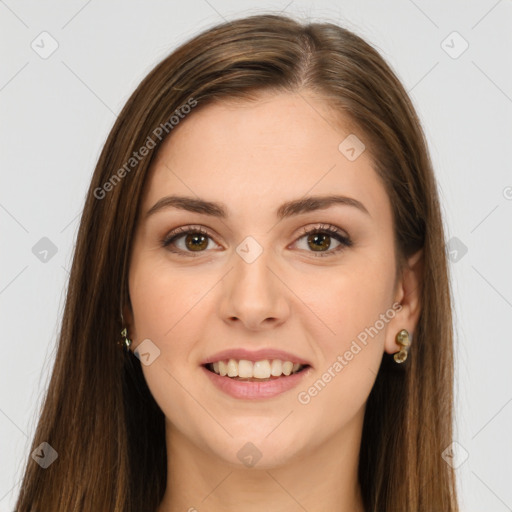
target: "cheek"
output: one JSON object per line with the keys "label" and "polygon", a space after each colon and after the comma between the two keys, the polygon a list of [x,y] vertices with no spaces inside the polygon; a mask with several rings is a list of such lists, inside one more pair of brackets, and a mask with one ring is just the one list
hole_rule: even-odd
{"label": "cheek", "polygon": [[298,391],[297,400],[307,417],[316,417],[320,419],[325,430],[333,433],[343,425],[347,425],[364,405],[372,389],[384,351],[385,328],[377,332],[371,329],[379,318],[380,313],[384,311],[380,306],[383,301],[374,296],[369,296],[361,291],[341,296],[336,311],[325,315],[325,321],[335,333],[333,334],[323,329],[323,335],[315,340],[318,349],[321,353],[319,358],[320,364],[315,373]]}
{"label": "cheek", "polygon": [[138,341],[145,338],[155,339],[155,343],[164,343],[171,338],[175,332],[179,331],[181,327],[207,290],[207,286],[200,280],[191,279],[190,276],[181,275],[178,271],[156,265],[139,266],[130,281],[130,294],[134,317],[134,331]]}
{"label": "cheek", "polygon": [[317,388],[319,400],[326,408],[341,403],[349,409],[358,409],[365,400],[371,389],[383,355],[385,337],[388,323],[394,316],[392,305],[392,291],[394,279],[392,260],[386,261],[381,260],[369,265],[344,269],[332,273],[327,285],[322,289],[316,286],[305,301],[317,315],[309,315],[309,327],[304,325],[305,331],[312,334],[312,342],[316,347],[321,365],[315,377],[320,379]]}
{"label": "cheek", "polygon": [[[356,338],[359,334],[375,324],[392,306],[394,276],[392,271],[393,261],[377,261],[373,264],[356,265],[344,267],[330,273],[323,286],[309,284],[309,293],[305,287],[300,296],[307,297],[305,301],[323,322],[318,322],[322,327],[322,331],[317,331],[326,342],[325,346],[329,348],[329,352],[343,350],[347,343]],[[379,322],[379,331],[385,331]]]}
{"label": "cheek", "polygon": [[200,397],[200,390],[195,389],[195,371],[200,372],[199,367],[194,359],[194,348],[204,334],[206,328],[199,319],[212,313],[205,310],[207,302],[205,295],[215,282],[209,284],[203,279],[194,279],[189,275],[184,275],[175,269],[170,270],[156,264],[143,266],[139,266],[132,276],[130,289],[135,323],[135,334],[134,349],[145,339],[150,339],[159,348],[159,355],[150,365],[141,365],[144,377],[153,397],[173,426],[183,433],[201,438],[199,426],[211,420],[205,413],[201,405],[191,397]]}

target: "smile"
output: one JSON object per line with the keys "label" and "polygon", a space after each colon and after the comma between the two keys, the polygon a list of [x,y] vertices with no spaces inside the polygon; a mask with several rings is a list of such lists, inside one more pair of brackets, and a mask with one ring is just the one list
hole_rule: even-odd
{"label": "smile", "polygon": [[307,366],[299,363],[294,363],[291,361],[283,361],[279,359],[268,360],[268,359],[253,362],[249,360],[242,359],[238,360],[234,359],[229,359],[210,363],[206,367],[210,370],[221,376],[227,376],[231,378],[244,379],[256,379],[260,380],[264,379],[277,378],[283,375],[287,376],[297,373]]}
{"label": "smile", "polygon": [[255,361],[228,359],[202,365],[202,369],[206,373],[210,380],[218,389],[235,398],[248,399],[270,398],[280,394],[296,386],[312,368],[308,365],[279,360],[280,359]]}

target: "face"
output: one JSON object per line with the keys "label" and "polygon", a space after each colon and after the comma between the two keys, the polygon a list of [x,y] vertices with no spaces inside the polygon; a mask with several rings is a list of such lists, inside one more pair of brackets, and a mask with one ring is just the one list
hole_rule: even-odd
{"label": "face", "polygon": [[[405,296],[395,272],[392,211],[385,188],[374,170],[367,150],[355,159],[340,143],[353,132],[333,120],[328,105],[310,94],[263,94],[257,102],[213,104],[193,113],[173,131],[161,148],[148,176],[132,251],[129,275],[130,308],[126,312],[133,348],[144,352],[142,369],[151,392],[167,418],[167,426],[203,452],[241,467],[240,449],[250,440],[263,455],[262,463],[268,467],[301,458],[341,433],[363,412],[384,352],[396,352],[395,335],[402,328],[412,329],[406,308],[392,307]],[[278,360],[308,364],[296,374],[241,380],[213,374],[203,363],[231,359],[238,364],[227,364],[226,371],[255,372],[261,376],[291,366],[272,362]],[[345,198],[334,202],[294,202],[333,196]],[[169,195],[193,199],[196,205],[183,201],[161,201]]]}

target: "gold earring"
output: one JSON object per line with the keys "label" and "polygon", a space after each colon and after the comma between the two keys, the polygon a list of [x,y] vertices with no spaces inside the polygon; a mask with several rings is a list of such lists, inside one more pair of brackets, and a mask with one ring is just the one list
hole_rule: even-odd
{"label": "gold earring", "polygon": [[127,336],[127,329],[125,326],[121,332],[122,340],[117,342],[118,346],[120,346],[125,352],[129,352],[129,349],[132,342]]}
{"label": "gold earring", "polygon": [[396,343],[401,346],[400,350],[394,354],[394,360],[398,363],[403,363],[407,358],[408,352],[408,348],[410,345],[409,333],[406,329],[402,329],[396,336]]}

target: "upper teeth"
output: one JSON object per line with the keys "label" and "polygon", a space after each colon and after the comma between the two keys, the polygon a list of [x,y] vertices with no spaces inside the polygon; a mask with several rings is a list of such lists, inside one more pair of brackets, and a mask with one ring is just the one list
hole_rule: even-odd
{"label": "upper teeth", "polygon": [[278,377],[283,374],[287,376],[298,371],[303,365],[289,361],[282,361],[278,359],[271,360],[263,360],[254,362],[247,360],[238,360],[230,359],[227,361],[220,361],[212,363],[214,372],[222,376],[248,378],[259,378],[264,379],[273,376]]}

